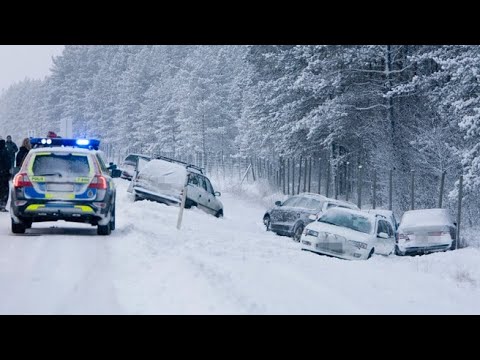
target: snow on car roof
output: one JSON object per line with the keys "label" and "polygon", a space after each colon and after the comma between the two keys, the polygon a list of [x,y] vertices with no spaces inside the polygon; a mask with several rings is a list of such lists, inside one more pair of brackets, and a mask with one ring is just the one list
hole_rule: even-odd
{"label": "snow on car roof", "polygon": [[185,166],[180,164],[166,161],[159,159],[153,159],[145,164],[139,174],[148,174],[148,175],[162,180],[162,182],[166,182],[170,184],[174,184],[175,183],[183,186],[187,175],[187,171]]}
{"label": "snow on car roof", "polygon": [[413,210],[407,211],[403,214],[400,227],[413,226],[425,226],[448,225],[453,225],[449,212],[445,209],[421,209],[417,210]]}
{"label": "snow on car roof", "polygon": [[374,222],[375,222],[376,215],[361,210],[346,208],[336,207],[335,207],[328,209],[325,213],[325,214],[329,212],[341,212],[346,213],[353,214],[364,217]]}
{"label": "snow on car roof", "polygon": [[313,193],[304,192],[293,196],[299,196],[309,198],[311,198],[323,201],[327,200],[328,198],[324,196],[319,194]]}
{"label": "snow on car roof", "polygon": [[384,209],[366,209],[368,210],[363,210],[369,213],[382,215],[387,216],[387,217],[392,215],[393,213],[393,211]]}

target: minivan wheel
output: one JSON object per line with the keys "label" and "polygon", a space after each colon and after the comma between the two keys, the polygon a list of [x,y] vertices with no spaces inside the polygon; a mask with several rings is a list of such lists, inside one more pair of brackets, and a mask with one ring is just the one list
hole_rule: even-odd
{"label": "minivan wheel", "polygon": [[25,224],[21,223],[18,224],[13,221],[13,218],[11,221],[11,229],[12,233],[17,234],[24,234],[26,230]]}
{"label": "minivan wheel", "polygon": [[399,248],[398,249],[398,245],[395,245],[395,251],[394,249],[395,255],[399,256],[403,256],[406,254],[402,252],[401,252]]}
{"label": "minivan wheel", "polygon": [[193,201],[189,199],[186,199],[185,203],[185,207],[186,209],[190,209],[192,207],[198,206],[196,205],[198,204]]}
{"label": "minivan wheel", "polygon": [[304,226],[302,225],[298,225],[294,232],[293,239],[294,241],[299,242],[300,242],[301,236],[304,229]]}

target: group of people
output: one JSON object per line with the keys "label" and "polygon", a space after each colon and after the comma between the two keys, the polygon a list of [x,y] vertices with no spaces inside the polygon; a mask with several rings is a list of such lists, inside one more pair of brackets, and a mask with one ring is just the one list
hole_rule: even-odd
{"label": "group of people", "polygon": [[8,201],[9,191],[9,181],[15,172],[15,170],[20,168],[26,156],[30,150],[31,146],[29,138],[24,139],[19,150],[17,146],[12,140],[11,136],[8,135],[5,141],[0,135],[0,211],[3,212],[7,211],[5,208]]}

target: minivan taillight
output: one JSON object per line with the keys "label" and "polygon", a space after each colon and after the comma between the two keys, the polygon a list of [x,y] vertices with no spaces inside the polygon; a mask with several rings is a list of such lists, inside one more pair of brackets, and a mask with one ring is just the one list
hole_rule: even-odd
{"label": "minivan taillight", "polygon": [[89,185],[88,187],[90,188],[94,188],[99,189],[106,190],[108,186],[107,181],[105,177],[101,175],[95,175],[92,181]]}
{"label": "minivan taillight", "polygon": [[401,240],[410,241],[410,239],[408,235],[412,235],[408,233],[400,233],[399,231],[398,235],[398,239]]}
{"label": "minivan taillight", "polygon": [[29,187],[33,186],[29,178],[26,173],[18,173],[14,178],[13,182],[13,186],[16,188]]}

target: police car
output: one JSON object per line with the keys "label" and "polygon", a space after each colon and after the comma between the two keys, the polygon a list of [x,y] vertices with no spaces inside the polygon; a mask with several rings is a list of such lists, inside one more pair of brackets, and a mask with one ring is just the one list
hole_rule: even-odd
{"label": "police car", "polygon": [[11,229],[13,233],[25,233],[26,229],[31,227],[32,223],[63,220],[69,222],[89,223],[93,226],[97,226],[97,234],[102,235],[109,235],[115,228],[115,210],[116,190],[112,177],[120,177],[121,171],[115,169],[113,163],[107,168],[102,151],[98,150],[100,142],[97,140],[79,139],[49,138],[31,138],[32,149],[27,155],[20,170],[14,177],[11,192]]}

